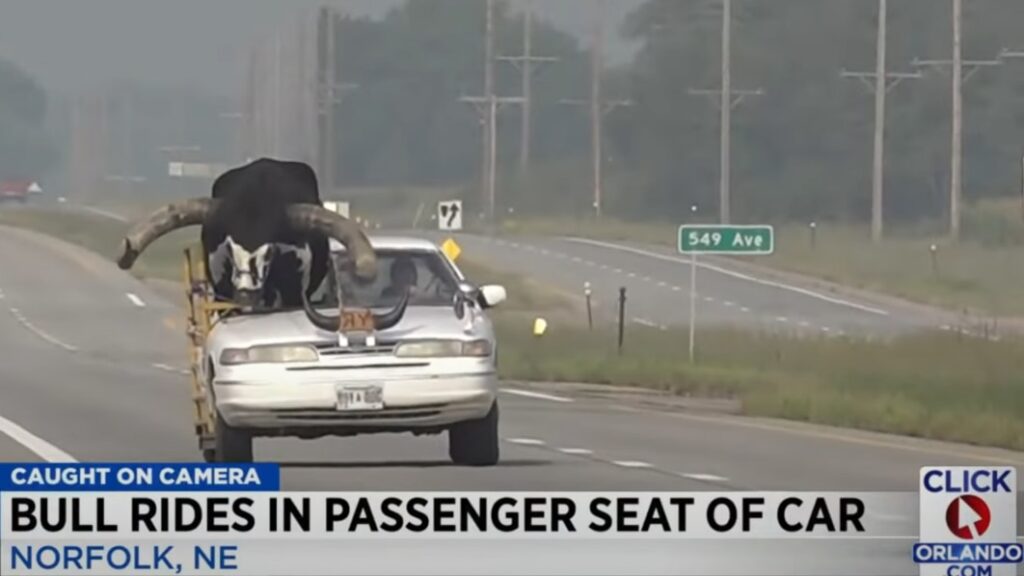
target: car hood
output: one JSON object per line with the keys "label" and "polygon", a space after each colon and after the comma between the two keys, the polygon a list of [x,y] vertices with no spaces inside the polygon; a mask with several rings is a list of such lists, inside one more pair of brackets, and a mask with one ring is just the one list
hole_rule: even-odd
{"label": "car hood", "polygon": [[[210,342],[213,348],[232,347],[245,347],[270,344],[337,342],[337,334],[321,330],[311,324],[302,310],[296,310],[231,317],[218,322],[210,333]],[[443,338],[468,339],[493,337],[492,326],[486,316],[478,311],[468,314],[468,318],[459,321],[452,308],[447,306],[408,306],[400,323],[393,328],[375,333],[379,342],[389,342],[406,339]]]}

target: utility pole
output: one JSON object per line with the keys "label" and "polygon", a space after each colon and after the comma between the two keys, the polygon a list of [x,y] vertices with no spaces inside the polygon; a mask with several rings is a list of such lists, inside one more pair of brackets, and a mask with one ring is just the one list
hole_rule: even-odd
{"label": "utility pole", "polygon": [[938,69],[943,69],[948,66],[952,68],[952,119],[951,142],[951,171],[949,209],[950,225],[950,237],[955,242],[959,240],[961,219],[963,140],[962,136],[963,118],[963,87],[973,74],[982,67],[998,66],[1003,63],[999,60],[963,60],[962,55],[962,27],[963,21],[962,0],[952,0],[952,60],[914,60],[913,65],[918,67],[927,66]]}
{"label": "utility pole", "polygon": [[520,157],[520,169],[523,174],[528,173],[530,160],[532,109],[532,78],[537,69],[534,64],[552,63],[560,60],[555,57],[548,57],[534,56],[532,47],[533,39],[533,0],[525,0],[523,12],[523,53],[519,56],[500,56],[499,60],[510,62],[522,73],[522,95],[523,99],[521,119]]}
{"label": "utility pole", "polygon": [[482,164],[482,184],[481,191],[484,196],[481,203],[488,207],[488,220],[493,226],[494,220],[494,208],[495,194],[493,189],[496,152],[494,152],[496,137],[496,104],[494,100],[494,45],[495,41],[494,0],[486,0],[484,89],[483,96],[488,99],[488,107],[481,150]]}
{"label": "utility pole", "polygon": [[336,39],[335,14],[332,8],[326,6],[324,10],[326,31],[325,43],[326,47],[324,67],[325,88],[324,123],[324,152],[322,156],[323,169],[321,175],[324,190],[331,195],[334,189],[336,156],[335,149],[335,116],[336,54]]}
{"label": "utility pole", "polygon": [[589,100],[562,99],[561,104],[590,106],[593,184],[593,210],[596,218],[601,218],[603,206],[603,129],[604,117],[618,107],[634,105],[631,100],[606,100],[603,93],[605,22],[604,16],[608,0],[599,0],[596,7],[593,36],[591,82],[591,96]]}
{"label": "utility pole", "polygon": [[731,219],[731,141],[732,109],[740,104],[746,96],[761,95],[763,90],[732,90],[732,0],[722,0],[721,65],[721,86],[719,90],[689,90],[691,95],[717,96],[720,115],[720,174],[719,201],[720,223],[727,224]]}
{"label": "utility pole", "polygon": [[886,97],[888,92],[904,79],[921,77],[920,72],[912,73],[887,73],[887,0],[879,0],[875,73],[842,71],[841,76],[847,78],[856,78],[863,81],[875,98],[875,106],[872,189],[872,224],[871,229],[872,241],[876,243],[882,241],[884,220],[883,216],[884,206],[884,140],[886,116]]}

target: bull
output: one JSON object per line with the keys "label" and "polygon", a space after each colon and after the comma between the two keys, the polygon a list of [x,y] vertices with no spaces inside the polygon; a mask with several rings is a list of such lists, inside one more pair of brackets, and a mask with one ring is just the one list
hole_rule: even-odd
{"label": "bull", "polygon": [[[123,240],[118,265],[126,271],[151,243],[174,230],[191,226],[201,226],[201,244],[215,298],[247,307],[303,307],[310,311],[309,301],[324,283],[331,263],[329,239],[334,238],[347,248],[346,265],[356,281],[369,282],[377,276],[376,258],[369,241],[359,226],[322,206],[314,170],[305,163],[263,158],[226,172],[214,181],[211,198],[196,198],[166,205],[132,228]],[[407,296],[387,313],[373,315],[375,327],[381,331],[400,322],[407,303]]]}

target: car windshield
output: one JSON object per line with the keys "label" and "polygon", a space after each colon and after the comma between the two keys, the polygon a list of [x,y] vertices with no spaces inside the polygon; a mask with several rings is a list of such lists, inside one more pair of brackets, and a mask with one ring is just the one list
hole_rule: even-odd
{"label": "car windshield", "polygon": [[[423,250],[377,250],[378,274],[372,283],[362,283],[355,281],[354,275],[344,266],[334,267],[342,270],[340,279],[345,305],[366,308],[392,307],[398,303],[405,289],[411,289],[409,304],[413,306],[451,306],[459,281],[449,263],[436,252]],[[336,307],[338,279],[332,271],[324,289],[314,300],[319,307]],[[334,251],[332,257],[339,262],[347,258],[346,251]]]}

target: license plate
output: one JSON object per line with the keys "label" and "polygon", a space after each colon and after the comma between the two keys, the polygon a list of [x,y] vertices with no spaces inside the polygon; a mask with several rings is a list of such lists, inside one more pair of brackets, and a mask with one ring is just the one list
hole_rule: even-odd
{"label": "license plate", "polygon": [[353,411],[380,410],[384,408],[382,389],[380,386],[346,386],[337,388],[337,409],[343,411]]}

